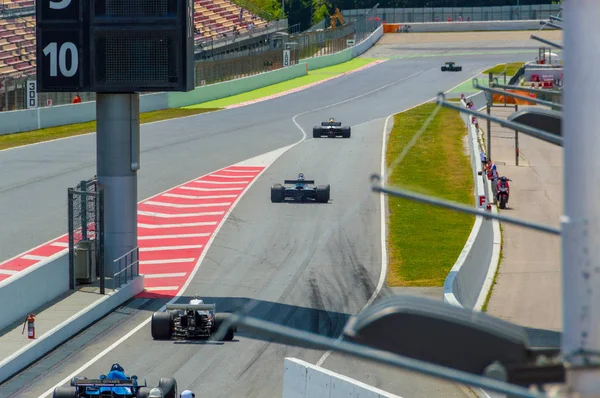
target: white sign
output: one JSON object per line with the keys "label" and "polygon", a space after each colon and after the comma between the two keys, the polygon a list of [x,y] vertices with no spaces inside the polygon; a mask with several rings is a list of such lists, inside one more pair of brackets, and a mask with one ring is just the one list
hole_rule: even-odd
{"label": "white sign", "polygon": [[283,67],[287,67],[290,66],[291,62],[290,61],[291,55],[291,51],[289,50],[284,50],[283,53]]}
{"label": "white sign", "polygon": [[350,46],[354,46],[355,44],[355,40],[353,39],[347,39],[346,44],[346,45],[350,47]]}
{"label": "white sign", "polygon": [[37,87],[37,81],[35,80],[28,80],[27,83],[27,98],[26,96],[27,104],[27,109],[33,108],[37,108],[38,104]]}

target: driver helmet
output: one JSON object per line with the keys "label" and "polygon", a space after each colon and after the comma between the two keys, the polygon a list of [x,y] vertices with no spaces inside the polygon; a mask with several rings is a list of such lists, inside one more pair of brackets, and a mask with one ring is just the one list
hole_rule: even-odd
{"label": "driver helmet", "polygon": [[150,398],[163,398],[163,392],[161,388],[156,387],[156,388],[151,389],[148,396]]}
{"label": "driver helmet", "polygon": [[190,390],[186,390],[182,392],[180,398],[195,398],[195,394],[191,391]]}
{"label": "driver helmet", "polygon": [[505,182],[506,180],[507,182],[507,177],[503,176],[501,177],[501,181]]}
{"label": "driver helmet", "polygon": [[305,178],[304,179],[304,175],[303,173],[299,173],[298,178],[298,180],[304,180]]}
{"label": "driver helmet", "polygon": [[122,366],[120,364],[116,363],[111,366],[111,371],[115,371],[124,372],[124,370]]}
{"label": "driver helmet", "polygon": [[329,122],[333,122],[336,120],[334,118],[330,118],[329,121]]}

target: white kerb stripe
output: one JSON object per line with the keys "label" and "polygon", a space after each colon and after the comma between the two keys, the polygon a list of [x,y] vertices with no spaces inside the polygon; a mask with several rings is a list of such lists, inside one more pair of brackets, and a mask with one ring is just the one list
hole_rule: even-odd
{"label": "white kerb stripe", "polygon": [[193,262],[197,259],[193,258],[182,258],[178,259],[173,259],[153,260],[146,260],[138,262],[142,265],[146,264],[150,265],[155,264],[165,264],[184,263]]}
{"label": "white kerb stripe", "polygon": [[[241,184],[246,185],[249,183],[247,182],[235,182],[223,181],[225,182],[219,181],[211,181],[201,180],[197,180],[196,183],[214,184],[227,185],[232,185],[234,184],[239,185]],[[181,187],[182,189],[186,189],[186,187]]]}
{"label": "white kerb stripe", "polygon": [[144,290],[152,292],[153,291],[171,291],[178,290],[179,288],[179,286],[164,286],[162,287],[146,287]]}
{"label": "white kerb stripe", "polygon": [[143,236],[138,236],[138,240],[147,240],[168,239],[191,238],[198,237],[208,237],[212,234],[208,233],[196,233],[194,234],[179,234],[165,235]]}
{"label": "white kerb stripe", "polygon": [[223,211],[211,212],[193,213],[175,214],[160,213],[156,212],[138,211],[138,215],[155,217],[160,218],[179,218],[196,217],[211,216],[222,215],[226,212]]}
{"label": "white kerb stripe", "polygon": [[157,206],[177,208],[195,208],[216,207],[227,206],[231,205],[231,202],[226,202],[207,204],[180,204],[165,202],[158,202],[152,201],[150,202],[146,202],[145,204]]}
{"label": "white kerb stripe", "polygon": [[221,178],[231,178],[231,179],[235,178],[242,179],[242,178],[249,179],[255,178],[255,175],[237,175],[233,176],[217,174],[211,174],[210,177]]}
{"label": "white kerb stripe", "polygon": [[28,254],[21,257],[22,259],[33,260],[44,260],[48,258],[47,256],[30,255]]}
{"label": "white kerb stripe", "polygon": [[[230,188],[205,188],[201,187],[203,188],[196,188],[197,191],[241,191],[245,188],[238,188],[234,187]],[[195,183],[199,183],[202,181],[192,181]]]}
{"label": "white kerb stripe", "polygon": [[232,198],[236,198],[238,195],[233,194],[229,195],[202,195],[200,196],[190,195],[176,194],[168,193],[161,196],[177,198],[190,199],[195,199],[208,200],[213,199]]}
{"label": "white kerb stripe", "polygon": [[217,222],[198,222],[197,223],[193,223],[171,224],[167,224],[157,225],[145,224],[139,223],[138,226],[140,228],[148,228],[152,229],[165,228],[175,228],[184,227],[203,226],[217,225]]}
{"label": "white kerb stripe", "polygon": [[[193,191],[205,191],[204,189],[197,187],[182,187],[179,189],[183,189]],[[227,184],[233,184],[228,182]],[[221,190],[220,188],[219,191]],[[246,184],[245,182],[244,184]]]}
{"label": "white kerb stripe", "polygon": [[144,274],[144,278],[147,279],[167,278],[178,277],[185,277],[187,273],[186,272],[182,272],[180,273],[175,273],[155,274]]}
{"label": "white kerb stripe", "polygon": [[16,275],[19,271],[10,270],[0,269],[0,274],[11,275]]}
{"label": "white kerb stripe", "polygon": [[140,253],[141,252],[160,251],[173,250],[177,250],[196,249],[201,248],[204,246],[202,245],[183,245],[181,246],[169,246],[149,247],[145,247],[139,248]]}
{"label": "white kerb stripe", "polygon": [[51,246],[59,247],[63,247],[68,248],[69,244],[66,242],[55,242],[51,243]]}
{"label": "white kerb stripe", "polygon": [[247,169],[243,170],[229,169],[224,169],[219,172],[223,172],[242,173],[258,173],[263,170],[261,169]]}

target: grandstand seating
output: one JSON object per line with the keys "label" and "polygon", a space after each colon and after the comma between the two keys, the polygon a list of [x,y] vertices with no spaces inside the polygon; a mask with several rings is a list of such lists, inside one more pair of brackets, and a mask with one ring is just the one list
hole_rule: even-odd
{"label": "grandstand seating", "polygon": [[[13,18],[3,18],[0,10],[0,76],[14,76],[31,74],[35,72],[35,15],[24,16]],[[234,25],[240,35],[248,32],[250,23],[254,23],[254,29],[266,26],[267,21],[256,16],[244,9],[241,22],[240,17],[241,7],[228,0],[195,0],[195,19],[196,30],[195,39],[201,42],[220,38],[226,35],[231,37]],[[11,9],[35,6],[35,0],[3,0],[0,4],[0,8]]]}

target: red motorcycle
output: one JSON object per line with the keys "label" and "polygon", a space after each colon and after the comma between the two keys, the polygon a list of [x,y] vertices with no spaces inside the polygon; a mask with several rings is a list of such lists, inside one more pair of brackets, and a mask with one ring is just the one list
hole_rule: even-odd
{"label": "red motorcycle", "polygon": [[513,181],[508,178],[504,176],[499,178],[497,182],[496,189],[496,199],[500,209],[505,209],[507,204],[509,200],[510,189],[508,181]]}

